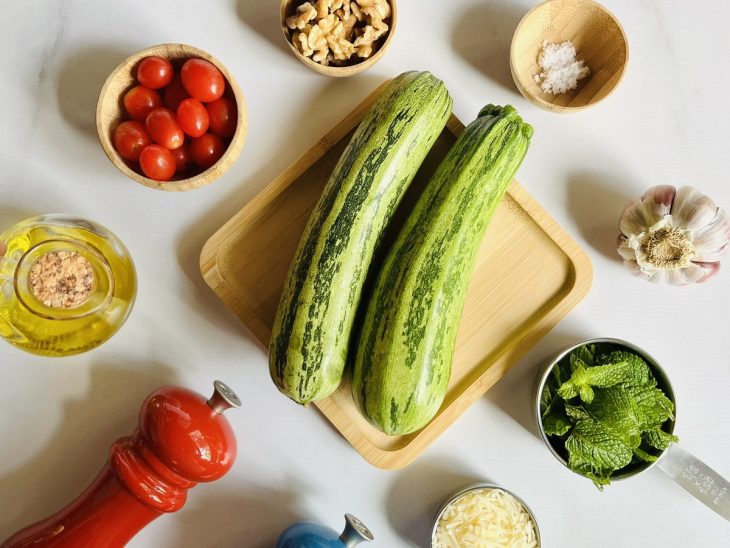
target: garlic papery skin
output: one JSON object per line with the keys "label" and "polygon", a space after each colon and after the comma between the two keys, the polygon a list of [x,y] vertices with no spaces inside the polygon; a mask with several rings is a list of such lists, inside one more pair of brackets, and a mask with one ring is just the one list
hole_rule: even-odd
{"label": "garlic papery skin", "polygon": [[618,241],[618,252],[627,268],[635,275],[654,282],[681,285],[705,281],[718,272],[720,265],[720,257],[730,248],[730,217],[725,210],[718,208],[710,198],[691,187],[686,186],[678,189],[669,185],[659,185],[651,188],[643,195],[628,205],[623,213],[619,224],[621,232]]}

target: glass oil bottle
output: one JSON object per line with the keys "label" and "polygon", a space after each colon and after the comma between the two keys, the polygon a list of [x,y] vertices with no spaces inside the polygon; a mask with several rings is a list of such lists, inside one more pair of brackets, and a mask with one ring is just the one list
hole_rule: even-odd
{"label": "glass oil bottle", "polygon": [[132,308],[137,288],[135,267],[127,249],[117,237],[105,228],[95,223],[67,215],[45,215],[26,220],[0,234],[0,335],[15,346],[32,353],[48,356],[67,356],[91,350],[109,339],[124,323]]}

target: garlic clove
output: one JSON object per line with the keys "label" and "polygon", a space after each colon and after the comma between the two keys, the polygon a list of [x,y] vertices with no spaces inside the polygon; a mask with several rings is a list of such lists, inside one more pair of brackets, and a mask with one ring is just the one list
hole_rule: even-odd
{"label": "garlic clove", "polygon": [[699,262],[713,262],[718,261],[723,254],[730,248],[730,216],[727,211],[718,208],[713,219],[705,226],[694,232],[693,237],[693,243],[696,254],[695,260]]}
{"label": "garlic clove", "polygon": [[708,280],[716,275],[719,271],[721,266],[720,262],[714,262],[710,263],[696,263],[703,268],[703,276],[697,280],[698,283],[702,283]]}
{"label": "garlic clove", "polygon": [[695,283],[702,283],[708,280],[716,274],[720,268],[720,263],[692,263],[690,266],[683,269],[672,270],[644,269],[634,260],[624,261],[624,265],[631,274],[639,278],[658,284],[667,284],[678,286],[689,285]]}
{"label": "garlic clove", "polygon": [[622,259],[626,261],[630,261],[635,260],[636,254],[635,248],[630,244],[629,240],[625,235],[620,235],[618,241],[617,250]]}
{"label": "garlic clove", "polygon": [[639,234],[645,231],[646,227],[650,227],[654,225],[664,217],[670,213],[675,196],[676,191],[675,187],[668,185],[659,185],[651,188],[639,198],[630,203],[625,209],[621,217],[620,224],[620,230],[624,235]]}
{"label": "garlic clove", "polygon": [[712,221],[717,211],[717,207],[713,200],[692,187],[688,186],[684,186],[677,190],[671,212],[674,222],[678,225],[690,230],[696,230],[703,227]]}
{"label": "garlic clove", "polygon": [[668,272],[664,270],[654,270],[648,274],[648,280],[653,283],[662,284],[668,283]]}
{"label": "garlic clove", "polygon": [[669,276],[668,271],[664,270],[654,270],[648,273],[644,270],[642,270],[646,275],[646,279],[653,283],[658,284],[666,284],[669,280]]}
{"label": "garlic clove", "polygon": [[681,286],[696,282],[704,276],[704,271],[702,267],[691,262],[690,265],[684,268],[680,269],[663,271],[666,272],[666,280],[670,285]]}
{"label": "garlic clove", "polygon": [[625,260],[624,265],[628,270],[632,274],[637,277],[642,278],[647,280],[651,280],[652,274],[648,273],[641,269],[637,262],[634,260]]}
{"label": "garlic clove", "polygon": [[695,282],[703,276],[703,269],[693,264],[687,268],[672,270],[657,270],[651,273],[650,281],[660,284],[667,284],[675,286],[684,286]]}
{"label": "garlic clove", "polygon": [[670,285],[679,286],[687,285],[689,282],[687,278],[687,274],[685,273],[684,269],[678,269],[673,271],[666,271],[667,275],[667,279],[666,280]]}

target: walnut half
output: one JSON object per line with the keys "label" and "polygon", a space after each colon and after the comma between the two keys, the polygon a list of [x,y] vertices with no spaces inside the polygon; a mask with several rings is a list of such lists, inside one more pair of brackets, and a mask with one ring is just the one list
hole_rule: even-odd
{"label": "walnut half", "polygon": [[317,11],[310,2],[305,2],[298,7],[294,15],[286,19],[286,24],[289,29],[302,29],[312,20],[317,16]]}

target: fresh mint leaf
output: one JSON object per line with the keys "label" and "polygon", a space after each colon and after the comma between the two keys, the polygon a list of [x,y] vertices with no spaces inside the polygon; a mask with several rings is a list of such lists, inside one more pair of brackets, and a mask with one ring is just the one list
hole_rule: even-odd
{"label": "fresh mint leaf", "polygon": [[662,450],[667,449],[670,444],[678,442],[679,440],[677,436],[670,434],[658,428],[652,430],[648,430],[642,433],[642,439],[649,445],[657,449]]}
{"label": "fresh mint leaf", "polygon": [[541,394],[540,407],[541,415],[545,414],[554,400],[559,398],[557,391],[562,382],[562,376],[560,364],[556,364],[551,371],[547,378]]}
{"label": "fresh mint leaf", "polygon": [[570,381],[567,381],[561,385],[557,392],[560,397],[567,401],[577,396],[578,394],[578,386],[574,383]]}
{"label": "fresh mint leaf", "polygon": [[542,416],[542,422],[543,428],[546,434],[549,435],[564,436],[572,427],[572,423],[565,412],[565,407],[563,401],[556,398],[552,403],[546,412]]}
{"label": "fresh mint leaf", "polygon": [[596,390],[594,399],[591,403],[586,405],[586,410],[594,419],[623,439],[632,447],[638,446],[640,442],[641,427],[642,421],[638,404],[628,390],[619,385],[608,388]]}
{"label": "fresh mint leaf", "polygon": [[582,361],[585,367],[592,367],[597,364],[594,363],[595,345],[586,345],[576,348],[571,354],[571,361],[574,357]]}
{"label": "fresh mint leaf", "polygon": [[587,384],[579,386],[579,391],[580,399],[584,402],[590,403],[594,397],[594,392],[590,385]]}
{"label": "fresh mint leaf", "polygon": [[596,420],[581,420],[575,426],[564,444],[569,455],[569,466],[577,472],[589,477],[601,485],[607,484],[611,473],[627,465],[631,462],[633,454],[632,448],[623,440]]}
{"label": "fresh mint leaf", "polygon": [[578,369],[585,369],[589,367],[589,364],[584,361],[575,353],[570,353],[569,358],[571,373],[576,371]]}
{"label": "fresh mint leaf", "polygon": [[574,421],[584,420],[592,418],[590,414],[581,406],[577,406],[566,404],[565,409],[566,415]]}
{"label": "fresh mint leaf", "polygon": [[656,461],[658,457],[649,453],[645,450],[639,447],[633,449],[634,455],[639,459],[646,462],[652,462]]}
{"label": "fresh mint leaf", "polygon": [[592,386],[604,388],[616,385],[625,381],[631,367],[627,362],[615,362],[617,363],[608,364],[601,366],[597,366],[586,369],[578,379],[583,382]]}
{"label": "fresh mint leaf", "polygon": [[544,386],[541,394],[540,405],[540,409],[541,415],[544,415],[547,411],[555,396],[557,392],[553,386],[550,386],[549,380]]}
{"label": "fresh mint leaf", "polygon": [[642,430],[652,430],[658,428],[667,420],[673,417],[674,409],[674,405],[660,389],[656,387],[648,385],[642,386],[629,386],[627,389],[630,394],[637,404],[639,424]]}
{"label": "fresh mint leaf", "polygon": [[572,371],[570,379],[563,382],[558,389],[558,395],[567,401],[577,396],[579,392],[579,385],[575,382],[572,381],[573,377],[581,374],[586,368],[582,361],[571,354],[571,371]]}
{"label": "fresh mint leaf", "polygon": [[559,387],[563,383],[563,378],[568,378],[564,374],[563,366],[560,362],[553,367],[551,374],[551,377],[555,383],[555,388]]}
{"label": "fresh mint leaf", "polygon": [[582,461],[579,457],[569,460],[569,467],[575,472],[592,480],[595,486],[602,492],[604,486],[610,484],[610,476],[612,472],[611,470],[598,470],[590,463],[586,461]]}
{"label": "fresh mint leaf", "polygon": [[573,372],[569,380],[562,384],[558,390],[558,394],[565,399],[576,396],[576,392],[584,402],[589,403],[593,400],[593,387],[599,387],[601,388],[613,386],[622,383],[626,379],[632,366],[627,362],[621,362],[592,367],[583,367],[583,363],[580,359],[576,358],[577,367]]}
{"label": "fresh mint leaf", "polygon": [[[595,357],[595,366],[601,366],[606,365],[615,362],[610,355],[614,352],[619,352],[617,351],[603,351],[605,352],[598,353]],[[617,361],[623,361],[622,359]]]}
{"label": "fresh mint leaf", "polygon": [[[570,378],[561,384],[558,390],[558,395],[567,401],[579,395],[580,385],[572,379],[577,378],[585,372],[587,368],[583,361],[572,353],[570,356],[570,362],[571,374]],[[587,392],[583,394],[590,398],[592,395]]]}
{"label": "fresh mint leaf", "polygon": [[573,425],[565,413],[565,402],[557,395],[557,389],[560,384],[561,374],[558,366],[555,366],[543,388],[540,405],[541,409],[541,418],[543,429],[547,435],[551,435],[562,436],[568,432]]}
{"label": "fresh mint leaf", "polygon": [[639,356],[634,353],[623,350],[617,350],[606,354],[603,354],[597,358],[596,364],[603,366],[623,363],[627,364],[623,370],[624,376],[621,382],[630,385],[640,385],[647,384],[656,385],[656,382],[647,363]]}
{"label": "fresh mint leaf", "polygon": [[581,347],[570,354],[571,377],[558,388],[558,394],[567,400],[578,395],[584,402],[589,403],[593,398],[593,388],[604,388],[614,386],[618,384],[626,384],[632,386],[657,385],[647,364],[642,358],[628,351],[614,351],[594,358],[595,348],[592,353],[587,347]]}
{"label": "fresh mint leaf", "polygon": [[561,377],[560,364],[556,364],[551,371],[547,378],[542,390],[540,404],[541,415],[546,413],[553,400],[558,397],[557,395],[557,391],[562,382]]}

